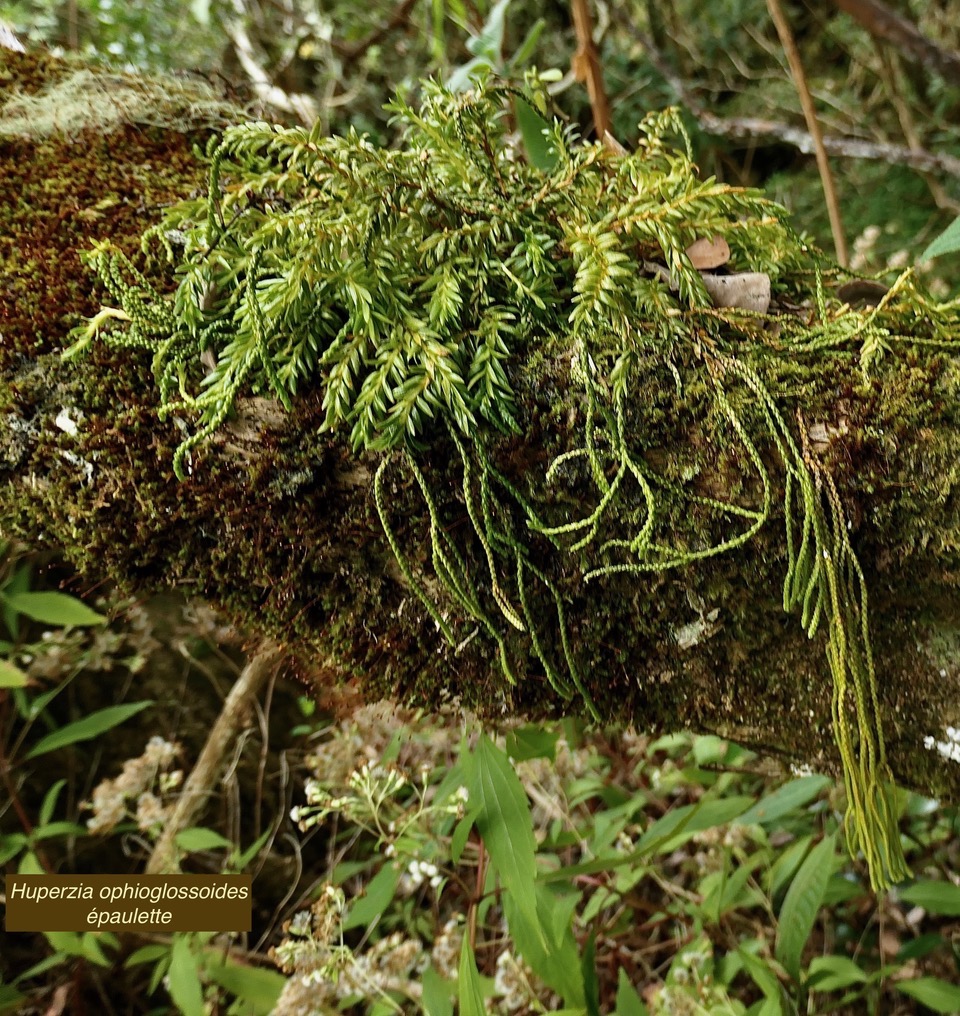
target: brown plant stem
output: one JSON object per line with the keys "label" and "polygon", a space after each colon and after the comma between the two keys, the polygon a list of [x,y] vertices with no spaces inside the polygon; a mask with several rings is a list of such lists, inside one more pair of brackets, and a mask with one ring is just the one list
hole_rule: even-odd
{"label": "brown plant stem", "polygon": [[227,697],[193,770],[185,783],[176,805],[147,863],[145,874],[175,873],[178,869],[176,842],[177,835],[192,824],[200,812],[214,788],[229,748],[243,725],[248,710],[263,685],[279,662],[281,654],[278,645],[266,641],[248,661]]}
{"label": "brown plant stem", "polygon": [[845,267],[848,263],[848,252],[832,175],[813,101],[795,39],[778,0],[767,0],[768,9],[776,28],[787,59],[804,114],[808,130],[813,140],[816,160],[824,192],[838,263]]}
{"label": "brown plant stem", "polygon": [[585,83],[589,95],[596,138],[601,139],[610,131],[611,123],[609,104],[604,84],[599,56],[593,37],[592,21],[587,0],[572,0],[572,15],[578,47],[572,63],[574,73],[578,80]]}

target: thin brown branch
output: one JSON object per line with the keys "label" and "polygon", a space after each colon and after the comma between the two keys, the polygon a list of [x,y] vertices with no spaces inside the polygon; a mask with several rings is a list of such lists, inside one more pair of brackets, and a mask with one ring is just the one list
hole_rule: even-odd
{"label": "thin brown branch", "polygon": [[156,844],[145,869],[146,874],[174,873],[177,868],[176,836],[194,822],[213,790],[231,745],[234,741],[256,696],[280,660],[280,649],[272,643],[264,643],[249,660],[228,695],[196,763],[181,792],[173,812]]}
{"label": "thin brown branch", "polygon": [[[911,151],[922,151],[922,144],[908,103],[902,93],[898,81],[900,74],[898,53],[878,39],[877,46],[881,64],[881,77],[896,111],[904,137]],[[937,206],[942,209],[948,209],[955,213],[960,212],[960,205],[948,196],[942,184],[928,172],[923,172],[922,175]]]}
{"label": "thin brown branch", "polygon": [[836,6],[852,17],[874,37],[890,44],[900,53],[925,67],[930,68],[951,83],[960,84],[960,54],[943,48],[920,32],[916,26],[879,0],[834,0]]}
{"label": "thin brown branch", "polygon": [[609,103],[604,84],[598,51],[593,36],[592,21],[587,0],[572,0],[572,14],[578,49],[573,57],[572,68],[577,79],[586,84],[590,101],[596,137],[601,140],[610,130],[611,122]]}
{"label": "thin brown branch", "polygon": [[[692,90],[667,62],[651,37],[640,35],[639,40],[647,51],[650,61],[706,133],[733,139],[747,140],[770,138],[792,145],[805,154],[814,154],[813,138],[806,131],[781,122],[761,118],[741,117],[721,118],[705,108]],[[823,145],[829,154],[845,158],[854,158],[907,166],[920,172],[931,172],[960,177],[960,158],[947,154],[936,154],[924,149],[912,149],[905,146],[882,142],[874,142],[853,138],[824,135],[822,139]]]}
{"label": "thin brown branch", "polygon": [[842,267],[848,264],[848,251],[832,174],[813,100],[807,81],[800,55],[791,29],[778,0],[767,0],[767,5],[784,50],[801,104],[808,129],[813,141],[815,157],[820,175],[836,251],[837,261]]}
{"label": "thin brown branch", "polygon": [[[826,135],[821,138],[824,149],[832,156],[885,162],[894,165],[904,165],[921,172],[932,172],[960,176],[960,158],[947,154],[936,154],[923,149],[914,149],[891,143],[865,141],[860,139]],[[722,118],[685,102],[703,129],[708,133],[735,139],[772,138],[792,145],[805,154],[814,154],[814,140],[808,132],[785,123],[759,118]]]}

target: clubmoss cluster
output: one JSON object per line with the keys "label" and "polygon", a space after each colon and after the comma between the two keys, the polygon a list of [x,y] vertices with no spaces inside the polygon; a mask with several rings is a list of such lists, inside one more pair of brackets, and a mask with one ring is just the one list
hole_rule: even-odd
{"label": "clubmoss cluster", "polygon": [[[194,449],[228,419],[240,394],[272,395],[287,407],[307,393],[323,398],[323,430],[342,435],[354,451],[381,455],[374,482],[376,508],[400,569],[452,647],[481,635],[495,644],[506,680],[516,680],[507,635],[522,634],[557,694],[594,710],[566,617],[567,586],[633,575],[637,581],[746,549],[773,518],[783,516],[786,570],[781,601],[811,636],[822,629],[833,683],[833,723],[846,779],[849,845],[863,849],[876,887],[905,875],[882,733],[864,578],[849,536],[850,519],[837,469],[785,382],[794,359],[858,358],[864,374],[898,343],[950,346],[960,310],[932,305],[906,273],[873,308],[852,308],[829,295],[820,258],[787,227],[781,209],[756,192],[698,178],[689,153],[665,140],[680,127],[670,113],[648,117],[632,155],[584,144],[532,111],[538,99],[495,86],[457,95],[431,84],[420,111],[394,104],[407,133],[399,150],[380,150],[355,133],[340,137],[255,123],[230,128],[207,152],[210,168],[207,194],[174,207],[144,238],[145,250],[161,250],[178,267],[173,297],[161,296],[122,253],[102,243],[88,256],[115,302],[75,332],[74,354],[96,338],[151,351],[164,415],[187,415],[197,422],[174,456],[178,476],[190,472]],[[768,273],[776,298],[769,314],[715,306],[685,251],[696,239],[724,236],[733,253],[728,270]],[[534,447],[533,420],[517,384],[529,384],[536,364],[561,361],[580,396],[563,446]],[[394,531],[385,491],[388,474],[400,466],[413,478],[429,519],[432,575],[415,567]],[[440,446],[455,454],[470,546],[452,531],[422,464]],[[682,447],[659,446],[658,412],[675,432],[681,396],[700,410]],[[529,466],[520,483],[498,466],[498,455],[524,447]],[[474,547],[487,574],[477,575]]]}

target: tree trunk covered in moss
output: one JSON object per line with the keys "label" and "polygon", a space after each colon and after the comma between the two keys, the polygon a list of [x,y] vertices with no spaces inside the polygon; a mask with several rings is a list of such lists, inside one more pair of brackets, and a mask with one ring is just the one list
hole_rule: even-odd
{"label": "tree trunk covered in moss", "polygon": [[[242,398],[229,425],[191,453],[189,476],[178,482],[171,465],[189,420],[159,421],[149,354],[95,345],[86,357],[64,362],[60,355],[67,329],[99,310],[101,295],[77,253],[106,236],[130,253],[165,205],[202,189],[205,172],[189,152],[199,135],[122,123],[65,137],[0,137],[0,534],[35,547],[58,547],[89,581],[109,580],[137,594],[172,587],[220,606],[249,633],[285,644],[304,676],[322,687],[348,684],[367,697],[389,696],[429,709],[455,702],[493,718],[585,712],[585,696],[558,694],[541,661],[562,659],[556,603],[544,581],[529,583],[524,611],[538,621],[540,653],[497,605],[485,550],[471,523],[460,456],[452,441],[439,437],[418,461],[444,527],[476,582],[497,636],[464,616],[435,579],[424,493],[404,457],[394,454],[382,472],[382,509],[407,565],[457,638],[447,643],[392,551],[374,502],[373,478],[383,459],[321,432],[321,394],[304,390],[289,413],[267,398]],[[864,375],[855,354],[812,352],[775,361],[765,379],[785,420],[798,420],[812,441],[809,452],[837,487],[865,578],[882,719],[891,768],[903,783],[931,795],[960,799],[960,766],[923,743],[960,724],[960,509],[956,488],[960,457],[960,370],[954,357],[926,346],[903,346]],[[822,630],[809,640],[797,616],[782,610],[786,555],[781,507],[755,538],[733,551],[663,572],[603,575],[587,582],[591,554],[558,556],[544,538],[533,560],[558,591],[576,672],[601,719],[653,731],[706,730],[837,772],[839,764],[831,723],[832,689]],[[625,410],[625,430],[643,434],[644,463],[668,475],[695,464],[701,496],[759,496],[736,443],[717,449],[717,420],[707,368],[691,365],[679,394],[669,376],[648,375],[647,386]],[[584,403],[570,357],[543,350],[512,366],[522,434],[489,444],[490,461],[507,484],[527,492],[583,425]],[[36,92],[62,69],[44,58],[3,54],[1,84]],[[573,469],[551,499],[552,517],[583,516],[589,482]],[[785,478],[769,439],[756,438],[778,504],[783,504]],[[716,542],[729,522],[705,517],[691,520]],[[501,570],[499,591],[519,609],[516,578]],[[642,519],[639,497],[625,509]]]}

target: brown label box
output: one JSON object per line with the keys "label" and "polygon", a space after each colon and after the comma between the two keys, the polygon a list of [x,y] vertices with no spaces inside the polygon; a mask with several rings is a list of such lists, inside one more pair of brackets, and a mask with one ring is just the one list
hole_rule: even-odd
{"label": "brown label box", "polygon": [[252,927],[252,875],[104,875],[10,875],[5,878],[6,931],[98,931],[191,932],[250,931]]}

